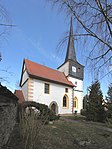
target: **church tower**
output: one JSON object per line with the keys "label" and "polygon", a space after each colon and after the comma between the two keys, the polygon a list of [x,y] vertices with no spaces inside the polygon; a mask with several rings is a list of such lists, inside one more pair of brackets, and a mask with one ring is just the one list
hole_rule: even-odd
{"label": "church tower", "polygon": [[74,37],[73,30],[72,19],[71,17],[70,26],[70,30],[69,34],[68,45],[65,59],[64,63],[60,66],[58,68],[59,71],[64,72],[68,79],[70,81],[74,84],[75,88],[74,86],[73,97],[73,112],[77,111],[79,113],[82,108],[83,98],[83,86],[84,70],[84,66],[79,63],[76,58],[76,54],[74,46]]}

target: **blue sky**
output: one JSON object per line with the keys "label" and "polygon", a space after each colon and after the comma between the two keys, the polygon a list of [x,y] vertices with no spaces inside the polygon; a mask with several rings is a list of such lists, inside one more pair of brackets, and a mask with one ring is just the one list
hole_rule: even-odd
{"label": "blue sky", "polygon": [[[57,46],[60,40],[64,37],[65,33],[69,31],[69,28],[70,18],[65,16],[67,15],[62,12],[60,14],[59,11],[55,8],[52,9],[51,5],[50,5],[43,0],[11,0],[9,1],[5,0],[1,0],[1,4],[7,9],[10,19],[8,19],[12,21],[12,24],[16,25],[16,26],[9,29],[9,31],[8,35],[6,35],[5,39],[1,37],[0,44],[0,52],[2,53],[2,57],[3,59],[0,63],[0,69],[3,70],[8,70],[8,72],[0,71],[0,76],[9,81],[7,82],[3,81],[2,84],[7,86],[10,90],[14,91],[17,87],[16,85],[20,78],[23,59],[26,58],[52,68],[55,69],[60,65],[62,64],[65,58],[66,48],[67,50],[67,44],[65,44],[63,48],[63,52],[58,53],[57,50]],[[86,52],[80,49],[84,46],[79,45],[76,41],[75,46],[77,56],[77,60],[82,64],[85,65],[85,69],[84,90],[84,95],[86,92],[87,87],[91,84],[92,78],[91,80],[91,75],[87,68],[85,64],[86,59],[85,54],[86,56]],[[109,81],[108,79],[101,81],[102,89],[104,93],[105,94],[106,94]],[[74,26],[74,31],[75,29],[75,24]]]}

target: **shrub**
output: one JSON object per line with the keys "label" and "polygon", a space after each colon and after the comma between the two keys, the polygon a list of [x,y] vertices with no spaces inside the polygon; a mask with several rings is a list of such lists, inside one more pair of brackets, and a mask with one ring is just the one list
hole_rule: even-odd
{"label": "shrub", "polygon": [[32,112],[31,112],[30,116],[27,114],[23,114],[20,119],[20,125],[19,123],[20,129],[20,133],[22,137],[24,146],[24,149],[37,149],[40,144],[40,138],[39,138],[41,133],[43,133],[43,129],[47,119],[47,117],[46,117],[41,114],[41,116],[38,115],[38,116],[34,114],[36,113]]}
{"label": "shrub", "polygon": [[76,111],[75,109],[74,114],[77,115],[77,110]]}
{"label": "shrub", "polygon": [[41,133],[43,133],[43,126],[47,123],[52,120],[52,121],[58,119],[59,117],[54,114],[48,107],[47,105],[42,104],[30,101],[27,101],[19,105],[20,121],[20,130],[21,134],[24,144],[24,149],[36,149],[38,148],[37,144],[38,145],[40,146],[41,140],[40,142],[40,138],[39,138]]}
{"label": "shrub", "polygon": [[49,109],[48,110],[48,120],[51,121],[58,120],[60,116],[61,115],[56,115],[54,112]]}
{"label": "shrub", "polygon": [[38,103],[31,101],[27,101],[23,102],[23,103],[19,105],[19,110],[20,114],[18,115],[22,116],[23,112],[24,114],[28,113],[26,114],[31,115],[31,113],[35,113],[35,115],[37,115],[38,120],[39,118],[43,121],[46,117],[47,118],[46,123],[48,123],[48,121],[51,121],[59,119],[59,116],[58,116],[49,109],[47,105]]}
{"label": "shrub", "polygon": [[86,109],[81,109],[80,113],[82,114],[80,115],[86,116]]}

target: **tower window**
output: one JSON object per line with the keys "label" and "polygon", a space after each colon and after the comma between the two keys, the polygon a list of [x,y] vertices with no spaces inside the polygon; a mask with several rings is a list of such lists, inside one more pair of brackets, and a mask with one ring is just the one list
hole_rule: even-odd
{"label": "tower window", "polygon": [[77,85],[77,81],[75,81],[75,85]]}
{"label": "tower window", "polygon": [[45,83],[44,88],[44,93],[49,94],[50,92],[50,84]]}
{"label": "tower window", "polygon": [[68,88],[65,88],[65,92],[68,93]]}
{"label": "tower window", "polygon": [[78,67],[78,72],[80,72],[80,67]]}

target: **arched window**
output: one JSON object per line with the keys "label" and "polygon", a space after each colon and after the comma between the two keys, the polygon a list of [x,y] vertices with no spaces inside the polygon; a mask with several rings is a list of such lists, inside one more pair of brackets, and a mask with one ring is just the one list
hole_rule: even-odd
{"label": "arched window", "polygon": [[68,96],[66,95],[64,95],[63,100],[63,107],[69,108],[68,107],[68,102],[69,104],[68,100]]}
{"label": "arched window", "polygon": [[78,108],[78,99],[79,98],[75,97],[73,102],[73,106],[74,108]]}

